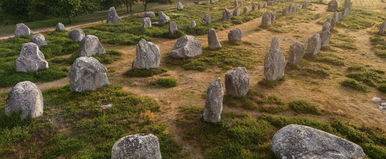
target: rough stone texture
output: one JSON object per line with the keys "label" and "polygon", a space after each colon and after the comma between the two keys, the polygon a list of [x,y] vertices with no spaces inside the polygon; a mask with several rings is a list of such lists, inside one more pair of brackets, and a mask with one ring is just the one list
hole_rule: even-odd
{"label": "rough stone texture", "polygon": [[202,47],[199,40],[194,37],[195,36],[188,35],[184,35],[178,39],[172,50],[169,54],[171,57],[176,58],[185,58],[194,57],[200,55],[202,52]]}
{"label": "rough stone texture", "polygon": [[304,44],[299,42],[297,42],[295,43],[290,46],[289,55],[288,63],[292,65],[294,65],[298,63],[302,60],[305,53]]}
{"label": "rough stone texture", "polygon": [[192,20],[189,26],[190,29],[191,27],[191,29],[196,27],[197,25],[195,21],[193,20]]}
{"label": "rough stone texture", "polygon": [[158,68],[160,64],[160,51],[159,47],[155,44],[151,42],[147,42],[145,39],[141,39],[137,45],[136,46],[136,57],[132,64],[132,68],[135,69],[143,69]]}
{"label": "rough stone texture", "polygon": [[135,134],[137,135],[132,135],[126,136],[120,139],[113,145],[111,159],[161,159],[160,145],[157,137],[152,134],[147,135],[141,134]]}
{"label": "rough stone texture", "polygon": [[223,21],[227,21],[231,20],[232,16],[232,14],[229,9],[225,8],[223,12],[223,19],[222,17]]}
{"label": "rough stone texture", "polygon": [[276,19],[276,13],[277,12],[274,11],[270,12],[271,16],[271,23],[273,23]]}
{"label": "rough stone texture", "polygon": [[69,34],[69,38],[73,40],[74,42],[78,42],[82,41],[85,36],[85,34],[83,30],[81,29],[76,29],[72,30]]}
{"label": "rough stone texture", "polygon": [[202,24],[205,25],[206,25],[210,24],[212,20],[211,21],[211,16],[209,14],[205,14],[202,20]]}
{"label": "rough stone texture", "polygon": [[177,10],[183,10],[184,6],[182,2],[180,0],[177,4]]}
{"label": "rough stone texture", "polygon": [[290,14],[290,8],[289,7],[285,7],[282,11],[282,16],[286,16],[286,15]]}
{"label": "rough stone texture", "polygon": [[76,92],[89,91],[93,91],[99,88],[109,84],[109,81],[107,75],[107,68],[101,64],[98,60],[92,57],[80,57],[76,59],[71,68],[68,75],[70,81],[71,89],[72,90]]}
{"label": "rough stone texture", "polygon": [[169,25],[169,34],[173,35],[174,34],[178,31],[178,28],[176,22],[170,22]]}
{"label": "rough stone texture", "polygon": [[302,5],[302,9],[306,9],[308,6],[308,2],[306,0],[304,1],[303,1]]}
{"label": "rough stone texture", "polygon": [[31,31],[29,27],[23,23],[20,23],[16,25],[15,36],[18,37],[29,35],[31,34]]}
{"label": "rough stone texture", "polygon": [[329,46],[329,43],[332,35],[330,31],[323,31],[319,33],[320,35],[321,43],[321,47],[325,47]]}
{"label": "rough stone texture", "polygon": [[105,50],[101,43],[100,44],[99,38],[93,35],[88,35],[81,41],[79,51],[79,56],[87,56],[100,55],[105,54]]}
{"label": "rough stone texture", "polygon": [[235,68],[226,72],[225,77],[225,82],[226,94],[228,95],[240,97],[247,95],[247,94],[249,90],[249,77],[247,71],[245,67],[239,67]]}
{"label": "rough stone texture", "polygon": [[328,4],[328,6],[327,11],[332,12],[336,12],[338,8],[338,2],[335,0],[331,0]]}
{"label": "rough stone texture", "polygon": [[218,39],[216,32],[212,27],[210,30],[209,28],[208,35],[208,47],[211,49],[218,49],[222,47],[222,46],[219,40]]}
{"label": "rough stone texture", "polygon": [[120,21],[120,18],[117,13],[115,7],[111,7],[108,11],[107,23],[110,24],[112,23],[116,23]]}
{"label": "rough stone texture", "polygon": [[43,96],[39,88],[33,83],[29,81],[23,81],[25,82],[20,82],[15,85],[12,89],[9,95],[5,105],[5,109],[4,113],[8,116],[15,112],[21,111],[20,119],[21,118],[23,119],[28,118],[34,118],[43,115],[43,108],[44,104],[43,100]]}
{"label": "rough stone texture", "polygon": [[166,24],[167,23],[170,21],[170,17],[165,14],[165,13],[161,11],[157,14],[159,15],[159,24],[162,25]]}
{"label": "rough stone texture", "polygon": [[329,23],[328,21],[324,23],[322,27],[322,31],[331,31],[331,26],[330,21]]}
{"label": "rough stone texture", "polygon": [[243,40],[242,39],[242,34],[241,29],[237,28],[233,28],[235,29],[230,30],[228,34],[228,40],[232,42],[239,41]]}
{"label": "rough stone texture", "polygon": [[378,34],[380,35],[384,35],[385,34],[386,26],[386,21],[384,22],[379,26],[379,30]]}
{"label": "rough stone texture", "polygon": [[239,8],[235,8],[233,11],[233,16],[239,16],[240,15],[240,11]]}
{"label": "rough stone texture", "polygon": [[43,35],[39,33],[37,34],[36,34],[31,37],[31,41],[39,46],[43,46],[47,45],[47,43],[45,39],[44,35]]}
{"label": "rough stone texture", "polygon": [[246,5],[243,9],[243,14],[245,14],[249,13],[250,10],[249,9]]}
{"label": "rough stone texture", "polygon": [[234,0],[234,7],[237,8],[239,7],[238,0]]}
{"label": "rough stone texture", "polygon": [[277,80],[281,80],[279,79],[283,78],[286,64],[285,60],[285,56],[283,54],[280,50],[280,46],[279,39],[277,38],[273,38],[272,40],[270,49],[268,53],[266,54],[264,62],[264,70],[265,80],[272,81]]}
{"label": "rough stone texture", "polygon": [[155,17],[155,13],[152,11],[146,11],[146,13],[145,11],[143,16],[145,17],[149,17],[150,18]]}
{"label": "rough stone texture", "polygon": [[16,72],[36,72],[36,71],[49,68],[48,63],[45,59],[45,57],[43,53],[40,50],[38,45],[34,43],[30,42],[28,43],[24,43],[22,46],[19,57],[17,58],[15,62],[16,68]]}
{"label": "rough stone texture", "polygon": [[261,4],[261,8],[266,8],[268,6],[267,2],[262,2]]}
{"label": "rough stone texture", "polygon": [[352,10],[352,4],[351,0],[345,0],[344,5],[344,11],[342,16],[347,16],[351,14]]}
{"label": "rough stone texture", "polygon": [[306,54],[310,56],[314,56],[318,54],[320,52],[321,46],[321,39],[319,33],[316,34],[312,36],[312,37],[308,39],[307,45]]}
{"label": "rough stone texture", "polygon": [[258,4],[257,6],[255,3],[252,3],[252,11],[254,11],[259,10]]}
{"label": "rough stone texture", "polygon": [[273,136],[272,141],[272,150],[277,158],[285,159],[283,158],[310,159],[364,159],[366,155],[364,153],[362,148],[358,145],[347,140],[320,130],[306,126],[300,125],[291,124],[286,126],[281,129]]}
{"label": "rough stone texture", "polygon": [[265,27],[271,25],[272,21],[271,15],[272,16],[270,12],[265,12],[262,17],[262,19],[261,26]]}
{"label": "rough stone texture", "polygon": [[223,107],[223,99],[224,93],[223,86],[222,86],[220,78],[216,78],[210,83],[207,89],[206,99],[205,106],[203,114],[203,119],[207,122],[215,123],[221,121],[221,115]]}
{"label": "rough stone texture", "polygon": [[66,29],[64,25],[65,24],[59,23],[56,25],[56,29],[54,30],[59,31],[65,31]]}
{"label": "rough stone texture", "polygon": [[152,26],[151,18],[147,17],[144,17],[143,22],[143,28],[151,28]]}

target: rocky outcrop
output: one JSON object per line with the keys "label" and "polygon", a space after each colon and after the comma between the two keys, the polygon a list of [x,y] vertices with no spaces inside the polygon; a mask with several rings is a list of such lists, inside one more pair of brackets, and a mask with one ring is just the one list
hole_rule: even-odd
{"label": "rocky outcrop", "polygon": [[16,72],[35,72],[39,70],[46,69],[49,67],[44,55],[40,50],[38,45],[34,43],[30,42],[22,45],[22,46],[19,57],[17,58],[15,62],[16,68]]}
{"label": "rocky outcrop", "polygon": [[132,68],[135,69],[145,69],[158,68],[160,64],[160,52],[159,47],[155,44],[151,42],[147,42],[145,39],[141,39],[137,45],[136,46],[136,57],[132,64]]}
{"label": "rocky outcrop", "polygon": [[120,139],[113,145],[112,150],[111,159],[159,159],[163,158],[161,156],[160,145],[157,137],[152,134],[147,135],[139,134],[135,134],[137,135],[132,135],[126,136]]}
{"label": "rocky outcrop", "polygon": [[306,53],[309,56],[313,56],[317,55],[320,51],[321,47],[321,41],[320,34],[318,33],[312,36],[312,37],[308,39]]}
{"label": "rocky outcrop", "polygon": [[170,56],[174,58],[185,58],[194,57],[200,55],[202,52],[202,47],[199,40],[197,39],[193,36],[189,35],[185,35],[185,36],[180,37],[177,41],[169,55]]}
{"label": "rocky outcrop", "polygon": [[223,99],[224,93],[223,86],[222,86],[220,78],[216,78],[210,83],[207,89],[206,99],[205,106],[203,114],[203,119],[207,122],[215,123],[221,121],[221,115],[223,107]]}
{"label": "rocky outcrop", "polygon": [[115,7],[111,7],[108,11],[107,23],[110,24],[112,23],[116,23],[120,21],[120,18],[117,13]]}
{"label": "rocky outcrop", "polygon": [[286,64],[285,60],[285,56],[283,54],[280,50],[280,46],[279,39],[277,38],[273,38],[271,44],[271,46],[268,52],[265,56],[264,65],[264,72],[265,80],[270,81],[279,80],[283,78]]}
{"label": "rocky outcrop", "polygon": [[59,23],[56,25],[56,29],[54,30],[59,31],[65,31],[66,29],[64,25],[65,24]]}
{"label": "rocky outcrop", "polygon": [[211,49],[218,49],[222,47],[222,46],[217,36],[216,31],[212,28],[213,29],[209,29],[208,34],[208,47]]}
{"label": "rocky outcrop", "polygon": [[15,36],[18,37],[29,35],[31,35],[32,32],[31,31],[29,27],[23,23],[20,23],[16,25]]}
{"label": "rocky outcrop", "polygon": [[36,44],[40,47],[41,46],[46,46],[47,44],[47,43],[45,39],[44,35],[43,35],[39,33],[34,35],[33,35],[31,39],[31,43],[32,42]]}
{"label": "rocky outcrop", "polygon": [[241,41],[242,39],[242,34],[241,29],[237,28],[233,28],[235,29],[230,30],[228,34],[228,40],[232,42]]}
{"label": "rocky outcrop", "polygon": [[88,35],[81,41],[79,51],[79,56],[89,56],[100,55],[105,54],[105,50],[101,43],[100,44],[99,38],[93,35]]}
{"label": "rocky outcrop", "polygon": [[236,68],[235,68],[226,72],[225,77],[225,82],[226,94],[229,95],[239,97],[246,96],[249,90],[249,77],[247,71],[245,67],[238,67]]}
{"label": "rocky outcrop", "polygon": [[290,46],[289,56],[288,63],[292,65],[294,65],[298,63],[302,60],[305,53],[304,44],[299,42],[298,42],[294,43],[294,44]]}
{"label": "rocky outcrop", "polygon": [[81,29],[76,29],[72,30],[69,34],[69,38],[73,40],[71,41],[78,42],[82,41],[85,36],[85,34],[83,30]]}

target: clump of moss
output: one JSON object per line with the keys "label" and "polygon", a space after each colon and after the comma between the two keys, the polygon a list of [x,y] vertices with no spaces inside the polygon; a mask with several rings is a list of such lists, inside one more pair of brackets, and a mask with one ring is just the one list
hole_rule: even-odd
{"label": "clump of moss", "polygon": [[154,68],[152,69],[131,69],[127,71],[124,75],[126,75],[128,77],[149,77],[160,74],[167,72],[165,69],[159,68]]}
{"label": "clump of moss", "polygon": [[343,81],[342,80],[341,85],[344,87],[350,88],[354,90],[356,90],[362,92],[368,92],[368,88],[365,86],[356,81],[351,79],[348,79]]}
{"label": "clump of moss", "polygon": [[355,65],[348,68],[347,69],[348,74],[345,76],[347,77],[363,83],[371,87],[377,87],[381,90],[382,90],[382,86],[380,85],[384,84],[385,78],[384,76],[383,78],[384,72],[384,71],[365,67],[360,65]]}
{"label": "clump of moss", "polygon": [[177,84],[178,84],[176,79],[174,78],[159,78],[161,79],[157,79],[155,82],[156,85],[166,88],[169,88],[177,86]]}
{"label": "clump of moss", "polygon": [[319,109],[318,105],[317,105],[306,100],[297,100],[293,101],[288,104],[290,109],[296,112],[297,113],[310,114],[319,115],[321,114],[321,110]]}

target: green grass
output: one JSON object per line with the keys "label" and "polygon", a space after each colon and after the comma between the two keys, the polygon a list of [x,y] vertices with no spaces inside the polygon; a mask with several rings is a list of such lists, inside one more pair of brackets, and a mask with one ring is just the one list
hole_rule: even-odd
{"label": "green grass", "polygon": [[160,74],[167,72],[165,69],[159,68],[156,68],[152,69],[131,69],[129,70],[124,74],[128,77],[149,77]]}
{"label": "green grass", "polygon": [[347,28],[353,30],[359,30],[369,28],[373,26],[386,18],[386,14],[385,13],[377,12],[366,10],[353,10],[353,12],[348,16],[344,18],[340,21],[337,24],[338,27],[342,27]]}
{"label": "green grass", "polygon": [[330,46],[331,46],[342,49],[347,50],[356,50],[358,49],[356,45],[355,44],[355,37],[353,37],[349,35],[340,33],[337,33],[333,35],[330,41]]}
{"label": "green grass", "polygon": [[310,11],[312,10],[306,9],[299,9],[299,11],[295,13],[284,16],[281,16],[281,12],[277,12],[277,20],[271,25],[266,28],[271,32],[282,33],[296,32],[296,24],[301,23],[308,23],[314,20],[316,20],[320,18],[322,16],[319,14],[315,14]]}
{"label": "green grass", "polygon": [[286,76],[289,76],[293,78],[298,78],[305,79],[303,78],[320,79],[324,79],[329,77],[331,73],[330,74],[331,66],[323,63],[327,63],[324,61],[321,63],[314,63],[309,61],[319,61],[315,59],[317,58],[304,58],[308,60],[304,60],[300,63],[295,66],[289,66],[286,71]]}
{"label": "green grass", "polygon": [[376,55],[382,58],[386,58],[386,36],[381,36],[377,34],[373,33],[372,32],[372,36],[370,38],[371,44]]}
{"label": "green grass", "polygon": [[319,106],[306,100],[296,100],[294,101],[293,101],[288,104],[290,109],[297,113],[307,114],[311,114],[318,115],[322,114],[320,108],[319,110]]}
{"label": "green grass", "polygon": [[344,58],[340,57],[336,55],[330,54],[321,54],[319,55],[314,57],[310,57],[312,58],[312,60],[323,63],[335,66],[344,66]]}
{"label": "green grass", "polygon": [[342,81],[341,84],[344,88],[345,87],[355,90],[362,92],[368,92],[368,88],[365,86],[361,84],[355,80],[349,79]]}
{"label": "green grass", "polygon": [[385,72],[384,71],[366,67],[359,65],[353,65],[355,66],[348,67],[346,77],[350,78],[367,85],[368,86],[372,87],[376,87],[379,85],[384,84],[384,82],[386,79],[384,76]]}
{"label": "green grass", "polygon": [[155,84],[161,87],[168,88],[174,87],[178,85],[178,83],[176,79],[174,78],[159,78],[161,79],[157,79],[155,82]]}
{"label": "green grass", "polygon": [[[57,89],[52,89],[43,92],[44,100],[44,116],[30,120],[21,120],[17,118],[17,114],[10,117],[4,116],[4,111],[3,104],[0,105],[0,158],[18,158],[20,155],[26,158],[110,158],[112,145],[120,138],[127,135],[142,133],[150,133],[154,134],[159,138],[161,147],[162,157],[171,159],[178,158],[182,158],[181,148],[165,130],[167,125],[155,122],[151,117],[160,113],[160,107],[154,100],[146,98],[141,98],[126,92],[123,92],[120,87],[109,86],[96,90],[98,91],[77,93],[70,91],[69,86]],[[105,104],[111,104],[114,106],[104,111],[100,106]],[[0,95],[0,103],[5,103],[6,94]]]}

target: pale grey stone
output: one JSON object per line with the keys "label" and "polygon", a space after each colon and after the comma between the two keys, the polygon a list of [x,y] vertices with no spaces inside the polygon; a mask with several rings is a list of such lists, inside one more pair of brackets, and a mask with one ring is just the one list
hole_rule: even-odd
{"label": "pale grey stone", "polygon": [[46,46],[47,44],[46,40],[45,39],[44,35],[43,35],[39,33],[34,35],[31,37],[31,42],[35,43],[36,44],[40,47],[41,46]]}
{"label": "pale grey stone", "polygon": [[271,46],[268,52],[265,56],[264,65],[264,70],[265,80],[270,81],[279,80],[283,78],[285,70],[286,65],[285,58],[284,54],[280,51],[280,46],[279,39],[274,37],[272,40],[271,45]]}
{"label": "pale grey stone", "polygon": [[152,11],[146,11],[146,13],[145,11],[143,16],[145,17],[149,17],[150,18],[155,17],[155,13]]}
{"label": "pale grey stone", "polygon": [[233,12],[233,16],[239,16],[240,15],[240,11],[238,7],[234,9]]}
{"label": "pale grey stone", "polygon": [[151,18],[147,17],[144,17],[143,22],[143,28],[151,28],[152,26]]}
{"label": "pale grey stone", "polygon": [[271,16],[271,23],[273,23],[276,19],[276,13],[277,12],[274,11],[270,12]]}
{"label": "pale grey stone", "polygon": [[259,10],[258,4],[257,6],[255,3],[252,3],[252,11],[254,11]]}
{"label": "pale grey stone", "polygon": [[170,22],[169,25],[169,34],[173,35],[173,34],[177,33],[178,29],[176,22],[172,21],[174,22]]}
{"label": "pale grey stone", "polygon": [[197,25],[195,21],[193,20],[192,20],[189,26],[190,29],[195,28]]}
{"label": "pale grey stone", "polygon": [[165,13],[161,11],[157,14],[159,15],[159,24],[162,25],[166,24],[167,23],[170,21],[170,17],[165,14]]}
{"label": "pale grey stone", "polygon": [[177,4],[177,10],[183,10],[184,6],[182,2],[180,1],[178,1]]}
{"label": "pale grey stone", "polygon": [[106,53],[105,49],[104,48],[100,42],[98,37],[97,37],[93,35],[88,35],[81,41],[79,49],[79,56],[88,56],[101,55]]}
{"label": "pale grey stone", "polygon": [[272,16],[271,18],[272,14],[269,12],[265,12],[262,17],[262,19],[261,26],[266,27],[270,25],[271,25],[272,21]]}
{"label": "pale grey stone", "polygon": [[21,111],[19,112],[21,112],[20,118],[24,119],[27,118],[33,118],[38,117],[43,115],[43,106],[44,108],[43,96],[40,89],[33,83],[29,81],[23,81],[25,82],[20,82],[15,85],[12,89],[8,96],[5,106],[5,110],[4,113],[8,116],[15,112]]}
{"label": "pale grey stone", "polygon": [[237,8],[239,7],[238,0],[234,0],[234,7]]}
{"label": "pale grey stone", "polygon": [[320,31],[321,46],[321,47],[325,47],[329,46],[329,43],[332,35],[330,31],[322,31],[321,33]]}
{"label": "pale grey stone", "polygon": [[291,124],[282,128],[273,136],[272,140],[272,144],[271,148],[277,158],[284,159],[284,158],[309,159],[364,159],[366,156],[362,148],[358,145],[347,140],[329,133],[310,127],[302,125]]}
{"label": "pale grey stone", "polygon": [[384,35],[385,34],[386,26],[386,21],[384,22],[379,26],[379,30],[378,34],[380,35]]}
{"label": "pale grey stone", "polygon": [[65,31],[66,29],[64,25],[65,24],[59,23],[56,25],[56,29],[54,30],[59,31]]}
{"label": "pale grey stone", "polygon": [[223,19],[222,17],[223,21],[227,21],[231,20],[232,16],[232,13],[230,11],[230,9],[229,11],[226,7],[223,12]]}
{"label": "pale grey stone", "polygon": [[302,9],[306,9],[308,7],[308,3],[307,0],[303,1],[302,5]]}
{"label": "pale grey stone", "polygon": [[202,24],[205,25],[211,24],[211,20],[212,22],[211,17],[209,14],[205,14],[202,20]]}
{"label": "pale grey stone", "polygon": [[28,43],[24,43],[22,46],[19,57],[17,58],[15,62],[16,68],[16,72],[36,72],[36,71],[49,68],[48,63],[45,59],[45,57],[43,53],[40,50],[38,45],[34,43],[30,42]]}
{"label": "pale grey stone", "polygon": [[31,31],[29,27],[23,23],[18,23],[20,24],[16,24],[15,36],[18,37],[29,35],[31,35],[32,32]]}
{"label": "pale grey stone", "polygon": [[135,69],[145,69],[158,68],[160,64],[160,51],[159,47],[155,44],[151,42],[147,42],[145,39],[141,39],[137,45],[136,46],[136,57],[132,64],[132,68]]}
{"label": "pale grey stone", "polygon": [[216,32],[212,27],[210,30],[209,28],[208,35],[208,47],[211,49],[218,49],[222,47],[222,46],[219,40],[218,39]]}
{"label": "pale grey stone", "polygon": [[299,42],[297,42],[295,43],[290,46],[289,55],[288,63],[292,65],[294,65],[300,62],[303,58],[305,53],[304,44]]}
{"label": "pale grey stone", "polygon": [[123,137],[120,139],[113,145],[112,150],[111,159],[159,159],[163,158],[161,156],[160,145],[157,137],[152,134],[145,135],[143,134],[137,134],[135,135],[131,135]]}
{"label": "pale grey stone", "polygon": [[217,0],[209,0],[210,4],[213,4],[217,2]]}
{"label": "pale grey stone", "polygon": [[328,21],[324,23],[322,29],[322,31],[331,31],[331,26],[330,21],[329,23]]}
{"label": "pale grey stone", "polygon": [[245,67],[238,67],[236,68],[235,68],[226,72],[225,77],[225,82],[226,94],[229,95],[239,97],[246,96],[249,90],[249,77],[247,71]]}
{"label": "pale grey stone", "polygon": [[120,18],[117,13],[115,7],[111,7],[108,11],[107,23],[110,24],[112,23],[116,23],[120,21]]}
{"label": "pale grey stone", "polygon": [[188,35],[184,35],[178,39],[172,50],[169,54],[171,57],[176,58],[185,58],[194,57],[200,55],[202,52],[202,47],[199,40],[194,37],[195,36]]}
{"label": "pale grey stone", "polygon": [[321,41],[320,34],[318,33],[314,35],[308,39],[307,45],[306,54],[310,56],[314,56],[318,54],[320,52],[321,46]]}
{"label": "pale grey stone", "polygon": [[249,9],[246,5],[243,9],[243,14],[245,14],[249,13],[250,10]]}
{"label": "pale grey stone", "polygon": [[223,99],[224,93],[223,86],[222,86],[220,78],[216,78],[210,83],[207,89],[205,106],[203,114],[203,119],[207,122],[216,123],[221,121],[221,115],[223,108]]}
{"label": "pale grey stone", "polygon": [[328,4],[328,6],[327,11],[332,12],[336,12],[338,9],[338,2],[335,0],[331,0]]}
{"label": "pale grey stone", "polygon": [[78,42],[82,41],[85,36],[85,34],[82,29],[76,29],[72,30],[69,34],[69,38],[73,40],[71,41]]}
{"label": "pale grey stone", "polygon": [[343,17],[350,15],[352,11],[352,4],[351,0],[345,0],[344,5]]}
{"label": "pale grey stone", "polygon": [[228,40],[232,42],[241,41],[242,39],[242,34],[241,29],[237,28],[233,28],[235,29],[230,30],[228,34]]}

